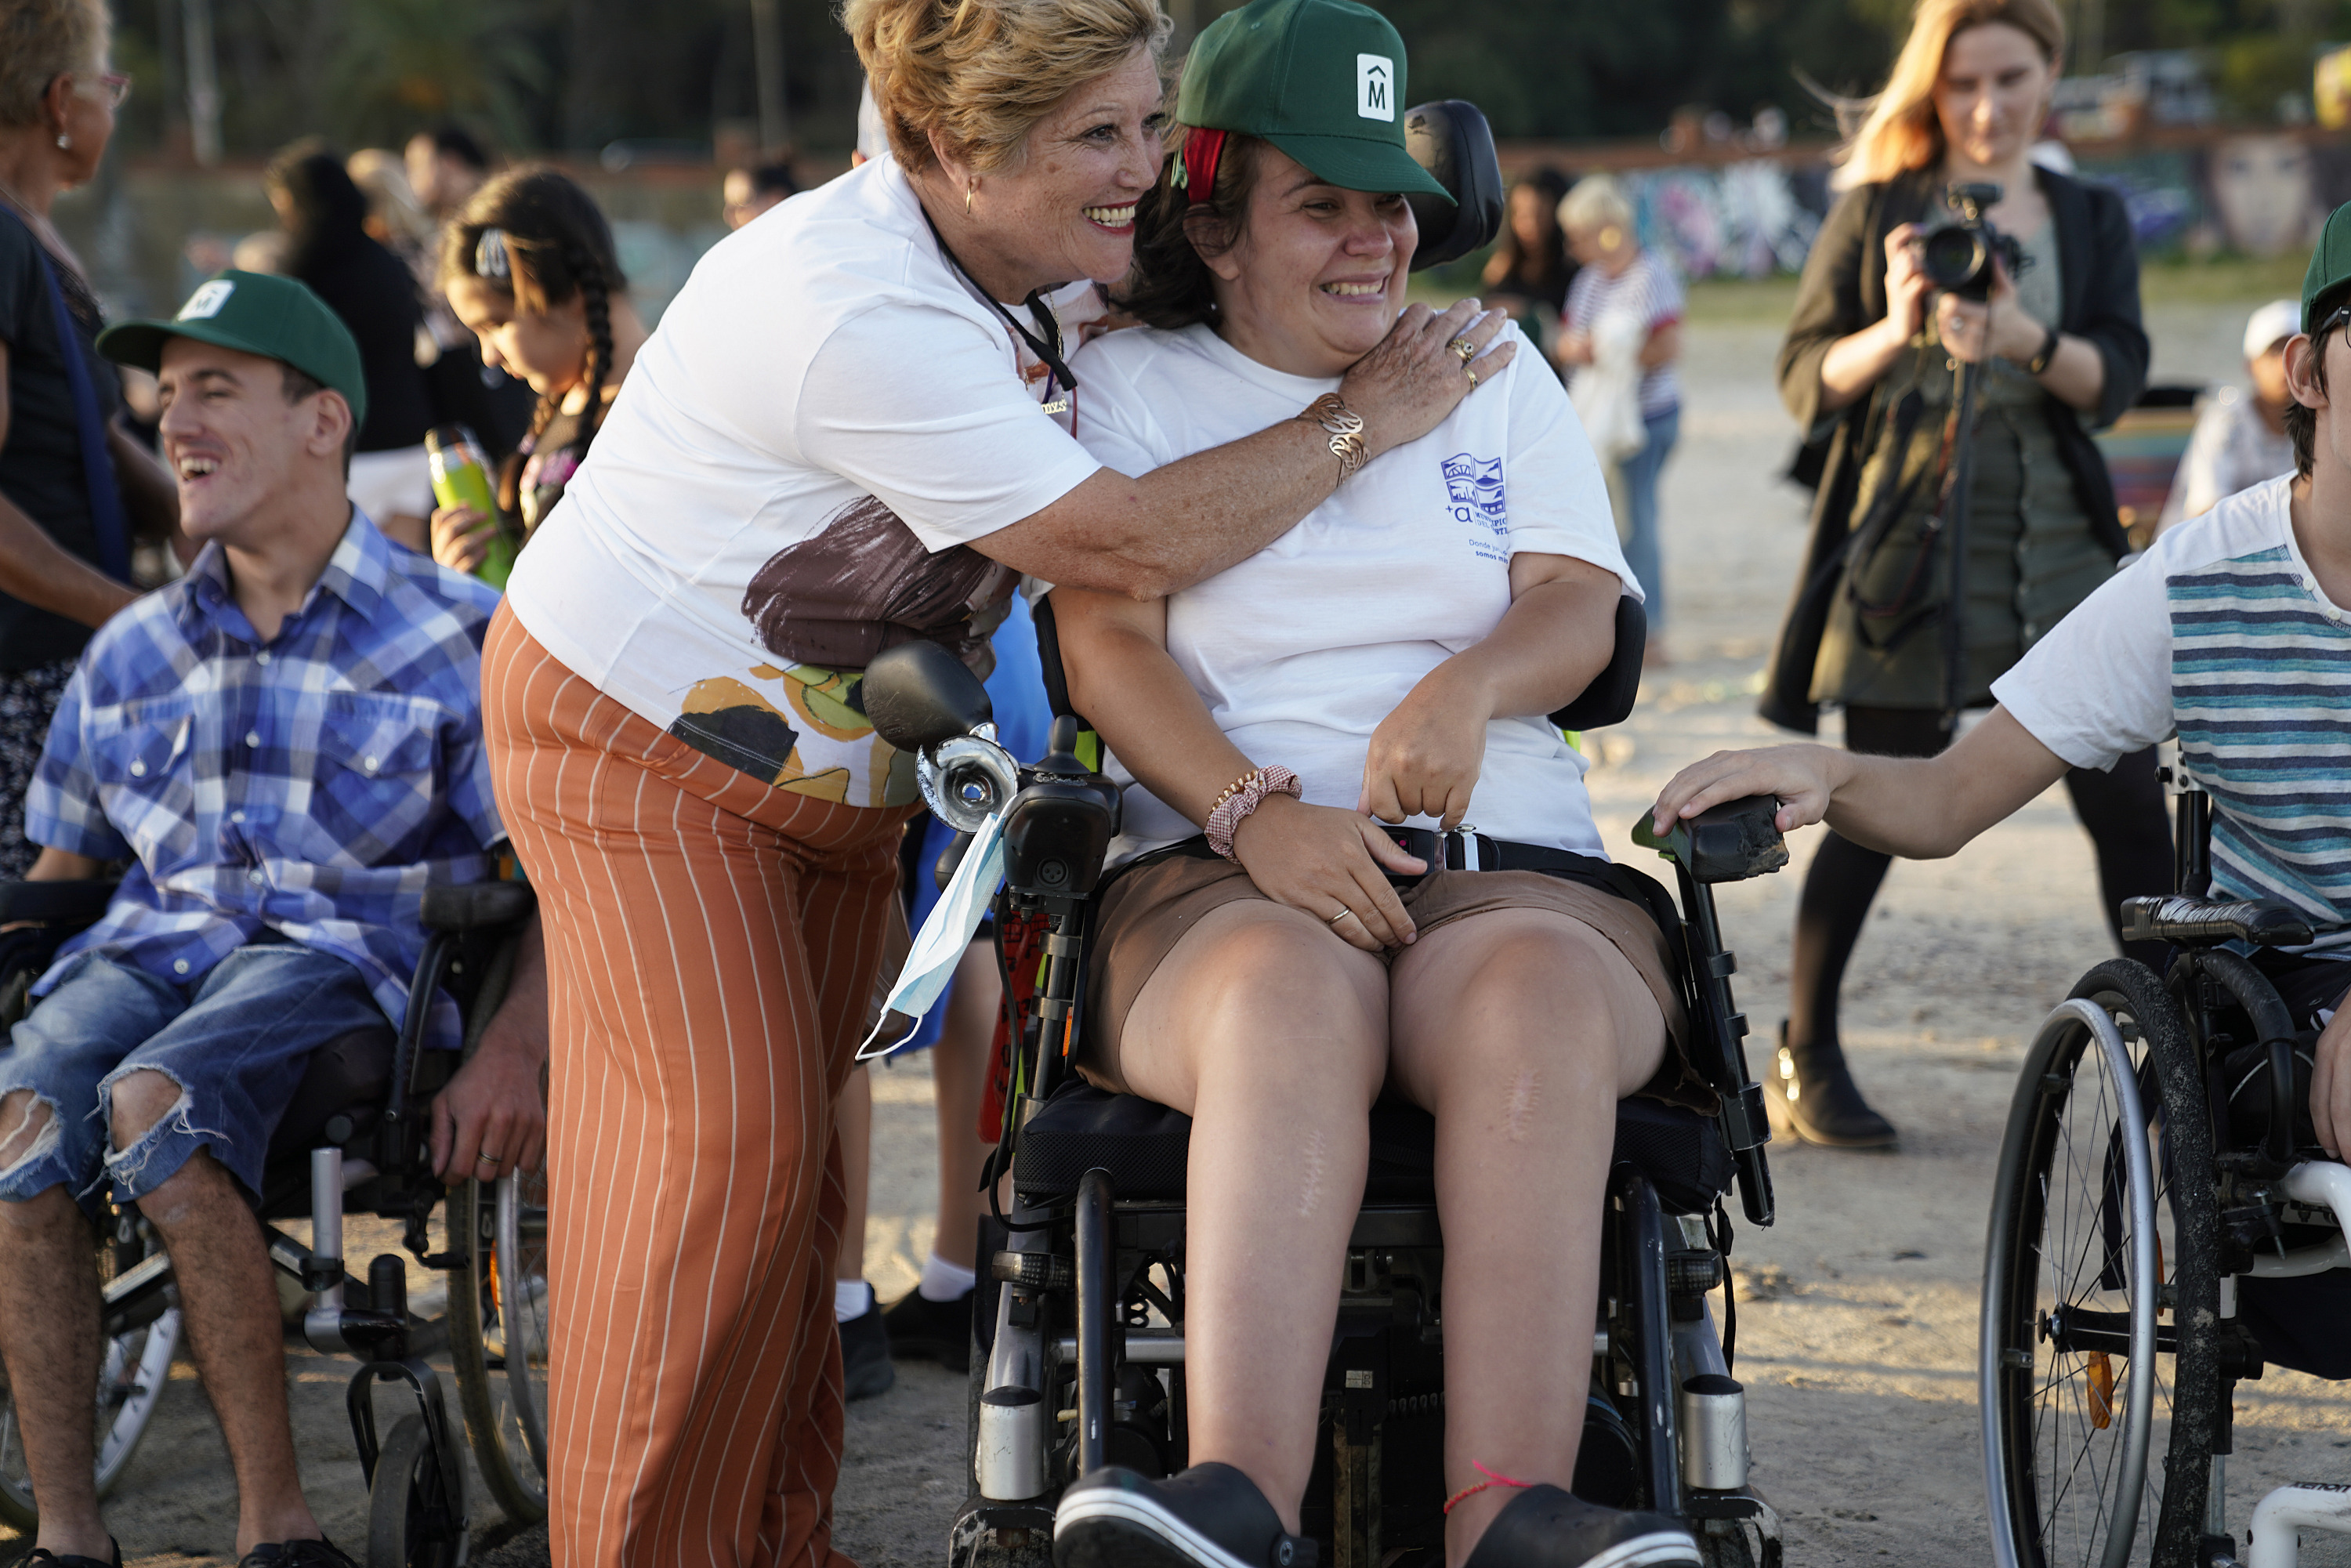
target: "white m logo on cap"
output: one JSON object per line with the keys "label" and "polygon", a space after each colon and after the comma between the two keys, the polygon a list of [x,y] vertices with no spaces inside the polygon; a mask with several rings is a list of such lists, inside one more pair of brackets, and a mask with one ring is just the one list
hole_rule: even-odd
{"label": "white m logo on cap", "polygon": [[1358,117],[1393,122],[1396,117],[1394,98],[1395,63],[1387,57],[1360,53],[1357,57]]}
{"label": "white m logo on cap", "polygon": [[185,320],[206,319],[215,316],[225,304],[235,290],[235,285],[233,280],[215,278],[202,285],[190,296],[175,319]]}

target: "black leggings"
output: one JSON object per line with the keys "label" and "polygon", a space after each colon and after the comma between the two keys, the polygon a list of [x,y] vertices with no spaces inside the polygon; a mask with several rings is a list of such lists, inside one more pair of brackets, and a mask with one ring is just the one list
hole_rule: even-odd
{"label": "black leggings", "polygon": [[[1842,977],[1893,857],[1861,847],[1831,830],[1813,861],[1802,890],[1794,936],[1788,1042],[1799,1046],[1838,1042],[1838,998]],[[2094,840],[2105,918],[2120,944],[2117,911],[2123,898],[2172,892],[2171,840],[2166,799],[2157,774],[2154,747],[2123,757],[2110,772],[2069,769],[2065,782],[2075,813]],[[1949,741],[1938,711],[1848,706],[1844,714],[1847,749],[1860,754],[1922,758],[1938,754]],[[2161,944],[2122,943],[2124,953],[2160,968],[2166,954]]]}

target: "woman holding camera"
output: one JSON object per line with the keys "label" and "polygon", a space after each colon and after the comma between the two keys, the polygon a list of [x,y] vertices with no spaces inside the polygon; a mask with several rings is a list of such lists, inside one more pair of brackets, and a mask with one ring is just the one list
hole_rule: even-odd
{"label": "woman holding camera", "polygon": [[[2064,26],[2052,0],[1922,0],[1888,82],[1844,153],[1843,192],[1812,251],[1777,369],[1782,395],[1811,439],[1829,441],[1803,575],[1782,632],[1761,710],[1770,720],[1810,734],[1824,704],[1843,706],[1848,748],[1886,756],[1933,756],[1952,738],[1954,709],[1990,706],[1990,683],[2110,575],[2126,547],[2109,476],[2089,434],[2135,403],[2147,368],[2132,229],[2118,196],[2033,165],[2029,155],[2060,73]],[[1896,1132],[1864,1102],[1843,1060],[1836,1014],[1840,979],[1890,859],[1830,832],[1812,865],[1797,916],[1791,1010],[1768,1083],[1774,1123],[1808,1142],[1851,1147],[1887,1146]],[[2169,833],[2152,749],[2125,758],[2109,774],[2073,770],[2067,789],[2097,849],[2102,897],[2111,924],[2121,898],[2169,890]],[[1959,235],[1928,247],[1936,229],[1969,220],[1947,193],[1970,184],[1999,187],[1980,195],[1984,264],[1970,277]],[[1956,420],[1960,366],[1974,367],[1976,418],[1964,433]],[[1955,584],[1944,523],[1964,500],[1963,561]]]}

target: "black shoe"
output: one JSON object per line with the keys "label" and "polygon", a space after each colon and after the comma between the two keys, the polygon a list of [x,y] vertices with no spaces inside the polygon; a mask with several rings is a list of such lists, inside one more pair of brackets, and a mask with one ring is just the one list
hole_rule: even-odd
{"label": "black shoe", "polygon": [[1698,1547],[1688,1531],[1667,1515],[1644,1511],[1620,1511],[1594,1505],[1551,1485],[1537,1485],[1520,1492],[1493,1520],[1467,1561],[1464,1568],[1702,1568]]}
{"label": "black shoe", "polygon": [[924,1298],[917,1290],[911,1292],[884,1311],[881,1319],[887,1328],[890,1355],[895,1359],[933,1359],[950,1372],[967,1373],[972,1335],[975,1291],[968,1291],[952,1301],[939,1302]]}
{"label": "black shoe", "polygon": [[111,1562],[81,1555],[55,1553],[45,1548],[36,1546],[23,1556],[10,1560],[9,1568],[122,1568],[122,1560],[119,1544],[110,1538]]}
{"label": "black shoe", "polygon": [[239,1559],[239,1568],[360,1568],[354,1560],[324,1539],[304,1539],[280,1542],[260,1543]]}
{"label": "black shoe", "polygon": [[1056,1568],[1315,1568],[1319,1551],[1314,1541],[1285,1533],[1276,1511],[1248,1477],[1230,1466],[1212,1462],[1195,1466],[1174,1478],[1155,1480],[1122,1468],[1108,1467],[1068,1487],[1056,1511],[1053,1553]]}
{"label": "black shoe", "polygon": [[872,1301],[864,1313],[838,1324],[843,1360],[845,1400],[853,1402],[877,1396],[888,1391],[894,1384],[891,1339],[877,1301]]}
{"label": "black shoe", "polygon": [[1808,1144],[1848,1149],[1880,1149],[1893,1146],[1898,1138],[1896,1127],[1866,1103],[1852,1077],[1839,1045],[1792,1047],[1787,1042],[1787,1028],[1783,1019],[1773,1067],[1764,1085],[1767,1114],[1773,1130]]}

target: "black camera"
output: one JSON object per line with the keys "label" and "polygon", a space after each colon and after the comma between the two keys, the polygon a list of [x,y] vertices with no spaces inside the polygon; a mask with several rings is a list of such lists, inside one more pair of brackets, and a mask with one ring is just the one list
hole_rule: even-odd
{"label": "black camera", "polygon": [[1926,226],[1920,241],[1920,267],[1935,288],[1969,299],[1987,300],[1995,281],[1995,258],[2005,266],[2012,281],[2029,263],[2018,240],[1999,231],[1983,214],[2001,200],[2003,189],[1996,183],[1968,183],[1949,186],[1947,201],[1951,214]]}

